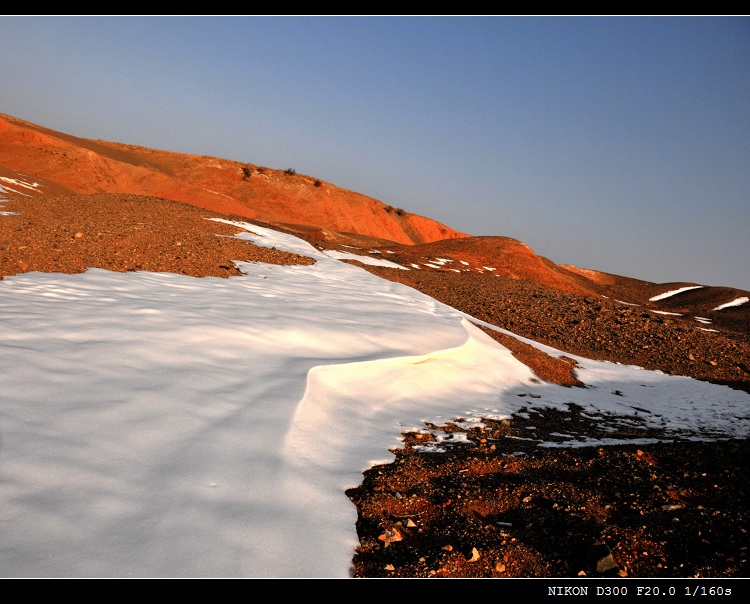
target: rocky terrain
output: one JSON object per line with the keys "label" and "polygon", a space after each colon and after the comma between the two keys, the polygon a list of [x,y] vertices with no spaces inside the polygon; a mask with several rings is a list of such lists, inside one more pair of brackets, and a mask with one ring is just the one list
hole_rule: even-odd
{"label": "rocky terrain", "polygon": [[[702,441],[700,434],[673,435],[655,444],[562,449],[536,446],[564,428],[565,434],[661,439],[663,435],[618,418],[583,416],[574,403],[564,412],[536,409],[531,398],[525,411],[506,421],[489,420],[468,426],[456,421],[405,435],[402,448],[394,452],[394,462],[367,470],[361,485],[347,493],[358,512],[359,548],[353,554],[352,577],[747,577],[750,516],[748,441]],[[637,365],[720,384],[750,393],[750,323],[747,305],[714,310],[719,304],[748,293],[726,288],[695,289],[654,303],[651,297],[686,284],[651,284],[599,273],[594,280],[575,271],[533,259],[515,240],[493,237],[468,251],[461,239],[409,246],[355,234],[275,223],[269,227],[290,230],[319,247],[370,255],[375,251],[404,266],[421,266],[410,271],[360,264],[365,270],[420,290],[480,320],[578,356]],[[105,193],[40,197],[12,195],[0,205],[0,277],[29,271],[80,272],[91,266],[117,271],[169,271],[198,277],[238,275],[233,260],[310,264],[307,257],[255,246],[231,237],[238,229],[205,218],[248,218],[151,196]],[[572,359],[551,358],[514,336],[491,332],[544,380],[560,383],[572,389],[581,388]],[[440,433],[467,433],[441,454],[425,448]],[[508,263],[503,250],[517,255]]]}
{"label": "rocky terrain", "polygon": [[748,576],[748,504],[747,468],[750,461],[747,441],[705,442],[667,440],[657,444],[573,448],[540,448],[535,445],[563,428],[566,434],[633,438],[661,436],[648,431],[618,428],[613,418],[584,418],[573,404],[567,413],[528,409],[528,414],[500,422],[485,419],[481,427],[459,427],[460,421],[441,427],[447,435],[466,431],[471,444],[457,443],[445,453],[424,453],[416,449],[434,436],[417,433],[408,434],[393,463],[367,470],[363,484],[347,493],[359,510],[358,531],[361,544],[354,557],[354,577],[569,578],[707,578]]}

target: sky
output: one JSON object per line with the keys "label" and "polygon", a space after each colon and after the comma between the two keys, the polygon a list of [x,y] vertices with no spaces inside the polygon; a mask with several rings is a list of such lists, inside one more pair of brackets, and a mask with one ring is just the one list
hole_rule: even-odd
{"label": "sky", "polygon": [[239,161],[306,174],[436,220],[469,235],[496,235],[517,238],[551,261],[662,283],[685,282],[750,289],[750,46],[750,17],[746,16],[278,16],[5,16],[0,16],[0,111],[67,134]]}
{"label": "sky", "polygon": [[[292,236],[246,223],[233,223],[248,242],[314,257],[314,265],[282,266],[238,261],[243,275],[224,279],[142,271],[121,273],[94,268],[79,274],[29,272],[0,279],[0,546],[0,576],[7,578],[350,578],[355,547],[357,510],[344,491],[361,483],[365,469],[392,460],[406,430],[429,432],[424,422],[479,425],[483,419],[507,418],[528,406],[566,410],[570,401],[582,406],[584,414],[603,412],[624,416],[640,415],[647,426],[666,428],[670,438],[748,438],[748,393],[683,377],[577,357],[577,376],[587,388],[567,388],[542,381],[464,314],[406,286],[384,280]],[[539,442],[539,446],[607,446],[623,440],[583,440],[571,433],[562,444]],[[523,338],[526,342],[558,357],[564,353]],[[0,210],[0,221],[12,220],[14,212]],[[445,451],[438,432],[432,451]],[[375,250],[364,250],[377,263]]]}

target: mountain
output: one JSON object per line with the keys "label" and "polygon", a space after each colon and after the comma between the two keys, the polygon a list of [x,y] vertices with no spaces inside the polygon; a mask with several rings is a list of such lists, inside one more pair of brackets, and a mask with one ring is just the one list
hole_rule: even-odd
{"label": "mountain", "polygon": [[[522,242],[508,237],[472,237],[428,218],[407,212],[372,198],[296,172],[212,157],[184,154],[112,142],[79,138],[0,113],[0,176],[13,179],[19,174],[44,185],[32,192],[45,195],[116,193],[152,196],[176,201],[217,212],[252,219],[279,226],[325,245],[400,246],[401,253],[429,256],[450,256],[454,261],[492,267],[494,274],[542,284],[565,291],[627,299],[631,302],[672,310],[675,300],[656,305],[649,303],[649,298],[664,291],[665,284],[657,284],[556,263],[537,255]],[[687,305],[684,295],[680,299],[679,311],[685,314],[711,315],[711,309],[742,295],[742,289],[707,287]],[[698,284],[680,282],[667,284],[675,289]]]}
{"label": "mountain", "polygon": [[[13,117],[0,142],[0,272],[2,301],[3,483],[3,572],[12,575],[194,575],[249,576],[267,553],[272,576],[299,576],[334,558],[342,574],[354,547],[353,576],[540,577],[552,576],[685,577],[747,576],[747,411],[750,377],[749,292],[685,283],[658,284],[553,263],[513,238],[456,236],[430,241],[396,241],[381,230],[364,231],[354,207],[346,231],[336,230],[334,217],[260,219],[263,203],[206,194],[203,206],[139,189],[164,179],[176,191],[205,191],[188,169],[185,182],[166,169],[181,157],[199,173],[215,160],[156,151],[140,150],[126,162],[111,157],[125,147],[27,127]],[[362,468],[382,456],[401,430],[404,444],[392,464],[367,469],[363,484],[345,492],[358,511],[355,541],[353,511],[342,498],[343,468],[356,481]],[[278,205],[288,205],[296,187],[282,187],[294,174],[277,173],[273,184]],[[371,227],[403,215],[378,203]],[[442,426],[424,423],[426,417],[447,418]],[[209,194],[229,186],[217,178]],[[608,556],[592,559],[605,543]]]}
{"label": "mountain", "polygon": [[[37,238],[68,252],[66,259],[35,242],[24,246],[5,245],[6,252],[0,260],[0,276],[26,270],[82,270],[87,266],[100,265],[117,270],[140,270],[156,261],[142,250],[145,244],[130,242],[131,250],[122,249],[116,259],[100,251],[80,257],[91,241],[79,241],[74,251],[66,239],[58,240],[76,206],[64,202],[87,203],[90,215],[78,220],[91,223],[94,208],[101,208],[99,221],[107,219],[107,205],[123,197],[111,197],[103,204],[84,201],[94,195],[138,196],[175,202],[187,212],[191,208],[262,223],[302,237],[318,247],[365,256],[374,253],[383,254],[410,272],[369,266],[383,276],[425,290],[442,301],[486,319],[504,307],[499,296],[489,300],[472,285],[483,277],[492,279],[480,291],[494,291],[510,282],[517,293],[538,287],[542,297],[558,308],[526,324],[524,335],[557,346],[578,344],[577,353],[617,361],[623,355],[588,329],[585,336],[580,335],[591,319],[576,313],[612,307],[612,312],[596,312],[595,327],[601,327],[610,318],[625,313],[637,316],[636,322],[647,334],[659,322],[679,325],[690,333],[697,330],[743,338],[750,334],[750,305],[742,303],[750,294],[743,290],[681,282],[661,284],[557,263],[536,254],[527,244],[507,236],[469,236],[437,222],[290,169],[283,170],[212,157],[190,155],[106,141],[83,139],[0,113],[0,185],[13,192],[13,182],[26,183],[22,198],[58,199],[59,210],[50,214],[48,203],[24,207],[27,218],[38,212],[48,230]],[[650,367],[686,374],[696,373],[682,363],[667,364],[660,348],[639,337],[629,359]],[[733,363],[731,353],[722,363],[730,363],[721,377],[702,366],[697,375],[733,383],[744,379],[746,362]],[[552,329],[551,316],[566,320],[566,324]],[[230,261],[219,274],[237,274]],[[101,245],[125,245],[122,236],[117,244],[104,237]],[[138,259],[133,259],[133,249],[140,250]],[[177,264],[168,270],[183,271]]]}

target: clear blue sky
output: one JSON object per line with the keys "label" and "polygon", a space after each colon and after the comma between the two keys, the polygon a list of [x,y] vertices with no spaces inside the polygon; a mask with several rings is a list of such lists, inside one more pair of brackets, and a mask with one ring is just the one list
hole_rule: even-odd
{"label": "clear blue sky", "polygon": [[441,222],[467,234],[513,236],[550,260],[661,283],[684,281],[750,289],[750,18],[744,17],[44,17],[1,16],[0,21],[0,111],[72,135],[297,170]]}

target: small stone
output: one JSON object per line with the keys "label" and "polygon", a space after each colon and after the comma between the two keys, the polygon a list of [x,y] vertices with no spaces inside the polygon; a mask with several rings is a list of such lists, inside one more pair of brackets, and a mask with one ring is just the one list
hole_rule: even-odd
{"label": "small stone", "polygon": [[479,560],[480,556],[480,554],[476,547],[475,546],[472,550],[471,557],[467,560],[473,562]]}
{"label": "small stone", "polygon": [[608,546],[604,544],[596,544],[588,548],[587,557],[588,564],[590,569],[598,573],[604,573],[616,567],[611,552]]}
{"label": "small stone", "polygon": [[75,234],[75,238],[78,239],[83,237],[84,236],[82,232],[78,232]]}
{"label": "small stone", "polygon": [[667,504],[669,505],[664,505],[663,504],[662,509],[666,511],[672,511],[684,508],[681,504]]}
{"label": "small stone", "polygon": [[504,572],[506,569],[506,565],[501,562],[496,562],[495,566],[494,568],[496,572]]}
{"label": "small stone", "polygon": [[410,528],[414,528],[417,526],[412,519],[408,519],[406,523],[406,527]]}
{"label": "small stone", "polygon": [[403,538],[399,532],[395,529],[386,529],[386,531],[377,538],[382,541],[383,541],[386,547],[392,542],[397,542],[402,540]]}
{"label": "small stone", "polygon": [[395,569],[396,568],[392,565],[394,564],[388,564],[386,565],[385,565],[384,569],[388,571],[394,571]]}
{"label": "small stone", "polygon": [[452,545],[446,545],[441,548],[441,549],[445,551],[452,551],[453,549]]}

